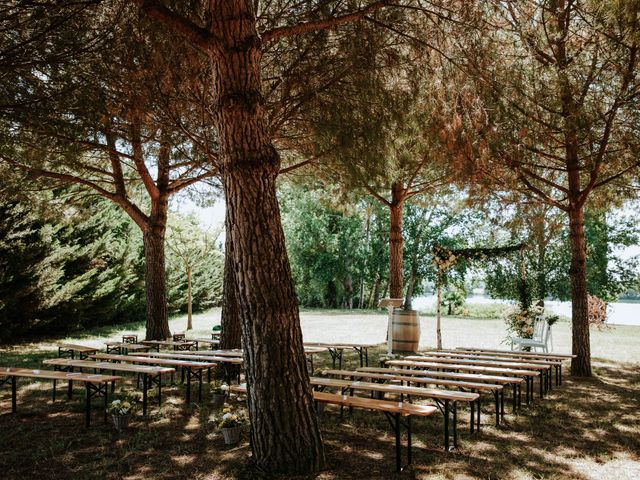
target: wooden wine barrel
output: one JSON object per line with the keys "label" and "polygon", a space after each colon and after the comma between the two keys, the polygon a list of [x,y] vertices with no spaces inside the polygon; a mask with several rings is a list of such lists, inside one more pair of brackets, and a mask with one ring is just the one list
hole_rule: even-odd
{"label": "wooden wine barrel", "polygon": [[395,309],[392,318],[392,349],[394,353],[405,352],[417,352],[419,347],[420,335],[420,324],[418,312],[414,310]]}

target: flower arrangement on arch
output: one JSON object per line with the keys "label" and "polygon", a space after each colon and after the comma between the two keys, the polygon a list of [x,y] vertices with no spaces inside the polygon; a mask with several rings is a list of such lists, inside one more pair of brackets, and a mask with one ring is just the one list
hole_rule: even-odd
{"label": "flower arrangement on arch", "polygon": [[543,315],[543,308],[539,306],[534,306],[524,309],[518,306],[506,310],[502,316],[507,326],[508,333],[523,338],[532,338],[534,333],[534,326],[535,320]]}

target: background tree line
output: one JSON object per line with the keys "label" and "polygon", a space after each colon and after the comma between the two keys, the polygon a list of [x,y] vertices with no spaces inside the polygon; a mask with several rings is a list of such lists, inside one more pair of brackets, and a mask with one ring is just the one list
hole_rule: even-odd
{"label": "background tree line", "polygon": [[[142,236],[129,217],[111,202],[96,196],[80,196],[67,188],[30,194],[28,198],[3,197],[0,203],[0,341],[12,341],[30,334],[57,334],[93,326],[145,320],[144,258]],[[193,306],[195,311],[220,305],[222,294],[222,252],[217,248],[195,251],[196,261],[192,262]],[[166,269],[168,311],[187,311],[187,277],[182,258],[169,249]],[[206,235],[194,219],[172,213],[168,239],[170,245],[181,241],[172,235],[172,224],[182,225],[190,237]]]}

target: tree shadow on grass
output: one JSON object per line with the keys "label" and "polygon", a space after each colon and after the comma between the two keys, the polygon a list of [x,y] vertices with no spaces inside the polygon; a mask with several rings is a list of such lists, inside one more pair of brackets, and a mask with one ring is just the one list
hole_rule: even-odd
{"label": "tree shadow on grass", "polygon": [[[586,471],[576,463],[584,460],[598,466],[620,457],[637,461],[640,448],[640,424],[638,417],[640,374],[636,365],[609,363],[595,367],[596,378],[588,379],[565,379],[561,387],[555,387],[547,399],[536,398],[533,406],[524,408],[517,416],[508,413],[505,427],[495,428],[488,401],[481,433],[471,436],[468,432],[468,411],[459,414],[460,449],[446,453],[442,446],[442,416],[437,414],[429,418],[414,420],[414,456],[412,469],[395,474],[394,438],[384,415],[360,410],[340,418],[337,408],[327,407],[320,420],[328,461],[328,468],[319,474],[292,478],[326,480],[330,479],[523,478],[559,478],[580,480],[599,477]],[[249,467],[250,450],[246,431],[240,446],[227,448],[210,417],[213,413],[205,400],[201,408],[183,405],[183,388],[179,385],[164,388],[162,409],[154,406],[148,419],[136,416],[129,431],[118,435],[111,425],[103,426],[99,399],[95,402],[92,428],[84,429],[83,403],[79,387],[73,401],[67,401],[60,387],[61,401],[50,402],[51,384],[20,383],[18,412],[15,416],[10,413],[10,390],[5,386],[0,393],[0,459],[2,478],[7,480],[36,478],[57,479],[249,479],[264,478]]]}

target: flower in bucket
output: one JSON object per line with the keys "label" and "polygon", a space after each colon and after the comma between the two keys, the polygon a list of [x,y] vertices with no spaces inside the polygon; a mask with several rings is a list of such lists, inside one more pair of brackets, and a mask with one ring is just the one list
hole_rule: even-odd
{"label": "flower in bucket", "polygon": [[225,403],[225,407],[223,410],[223,414],[218,423],[219,428],[229,428],[240,427],[246,422],[246,418],[242,412],[234,412],[233,408],[229,405]]}
{"label": "flower in bucket", "polygon": [[226,382],[217,381],[212,384],[211,385],[211,393],[215,394],[224,395],[228,395],[229,391],[229,386]]}
{"label": "flower in bucket", "polygon": [[108,407],[107,410],[108,413],[114,415],[127,415],[132,414],[135,410],[135,404],[130,401],[126,399],[116,399],[111,402]]}

